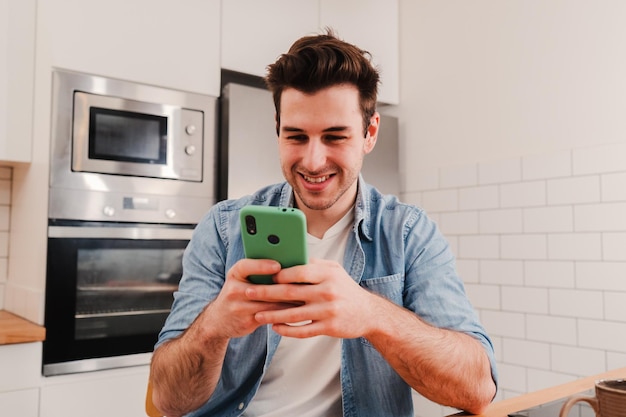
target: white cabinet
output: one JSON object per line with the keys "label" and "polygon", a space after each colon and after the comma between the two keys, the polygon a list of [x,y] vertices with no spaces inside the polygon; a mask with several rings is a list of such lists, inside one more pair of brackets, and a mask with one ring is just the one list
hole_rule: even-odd
{"label": "white cabinet", "polygon": [[220,0],[188,0],[181,2],[166,0],[117,0],[95,1],[73,0],[38,0],[39,28],[45,32],[38,35],[49,52],[50,63],[55,67],[215,96],[219,95],[220,73]]}
{"label": "white cabinet", "polygon": [[0,345],[0,413],[4,416],[37,417],[39,406],[39,390],[41,366],[42,342],[5,345]]}
{"label": "white cabinet", "polygon": [[389,104],[399,104],[399,13],[398,0],[320,0],[320,27],[331,26],[337,31],[338,36],[372,53],[374,63],[381,71],[381,79],[382,83],[379,92],[379,101]]}
{"label": "white cabinet", "polygon": [[40,417],[82,417],[145,416],[145,399],[149,370],[149,366],[114,370],[45,378],[41,391]]}
{"label": "white cabinet", "polygon": [[17,162],[31,162],[34,75],[36,0],[0,0],[0,161]]}
{"label": "white cabinet", "polygon": [[29,390],[24,390],[2,393],[0,391],[0,410],[2,410],[2,415],[5,416],[33,417],[38,417],[38,413],[39,389],[27,389]]}
{"label": "white cabinet", "polygon": [[317,33],[319,20],[319,0],[223,0],[222,5],[222,68],[253,75],[265,76],[266,66],[274,62],[282,53],[286,52],[293,42],[302,36]]}

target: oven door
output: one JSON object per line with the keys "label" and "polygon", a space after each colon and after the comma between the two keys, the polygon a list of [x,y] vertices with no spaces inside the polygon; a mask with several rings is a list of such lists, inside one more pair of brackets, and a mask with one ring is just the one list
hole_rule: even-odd
{"label": "oven door", "polygon": [[43,354],[43,375],[53,375],[88,371],[149,363],[150,355],[159,332],[170,310],[174,292],[177,288],[182,272],[181,258],[192,233],[191,227],[160,226],[156,225],[143,226],[118,224],[75,223],[70,225],[49,225],[45,317],[46,337]]}

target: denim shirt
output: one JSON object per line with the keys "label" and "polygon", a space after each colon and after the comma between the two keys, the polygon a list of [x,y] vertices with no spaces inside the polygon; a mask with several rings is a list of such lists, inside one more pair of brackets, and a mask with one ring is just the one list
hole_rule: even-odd
{"label": "denim shirt", "polygon": [[[465,293],[463,285],[455,270],[455,260],[447,242],[430,219],[419,208],[401,203],[394,196],[384,196],[359,178],[354,224],[347,244],[343,265],[348,274],[362,287],[414,312],[426,322],[438,327],[460,331],[477,339],[483,346],[490,360],[493,379],[497,381],[493,347]],[[223,286],[227,271],[244,256],[240,232],[239,211],[246,204],[278,206],[292,206],[292,189],[286,182],[260,189],[256,194],[236,200],[223,201],[213,206],[197,226],[183,257],[183,275],[170,314],[165,323],[156,346],[181,334],[211,300],[215,299]],[[342,339],[341,368],[340,373],[344,417],[413,416],[411,388],[365,338]],[[253,398],[278,346],[281,337],[268,326],[261,326],[248,336],[230,339],[219,382],[211,398],[200,408],[188,416],[240,417]]]}

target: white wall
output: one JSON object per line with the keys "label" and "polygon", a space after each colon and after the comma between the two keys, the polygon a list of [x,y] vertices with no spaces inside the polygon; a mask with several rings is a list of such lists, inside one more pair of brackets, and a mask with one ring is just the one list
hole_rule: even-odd
{"label": "white wall", "polygon": [[[400,117],[405,173],[404,200],[423,206],[436,220],[458,256],[458,265],[469,295],[495,343],[500,375],[500,398],[506,398],[626,365],[626,242],[626,53],[626,1],[542,0],[400,0],[401,29],[401,105],[395,110]],[[419,399],[417,416],[448,415],[449,411]]]}
{"label": "white wall", "polygon": [[400,0],[401,37],[401,98],[409,156],[416,166],[449,166],[468,162],[496,160],[513,156],[542,153],[582,146],[626,141],[626,117],[622,116],[626,105],[626,56],[623,52],[626,39],[626,2],[619,0],[504,0]]}

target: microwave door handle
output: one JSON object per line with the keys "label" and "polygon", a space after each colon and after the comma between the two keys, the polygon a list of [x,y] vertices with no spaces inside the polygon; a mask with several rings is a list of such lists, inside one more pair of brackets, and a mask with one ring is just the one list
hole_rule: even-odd
{"label": "microwave door handle", "polygon": [[194,229],[170,228],[132,227],[94,227],[86,226],[82,227],[64,226],[48,226],[48,238],[83,238],[87,239],[98,238],[123,239],[146,240],[190,240]]}

